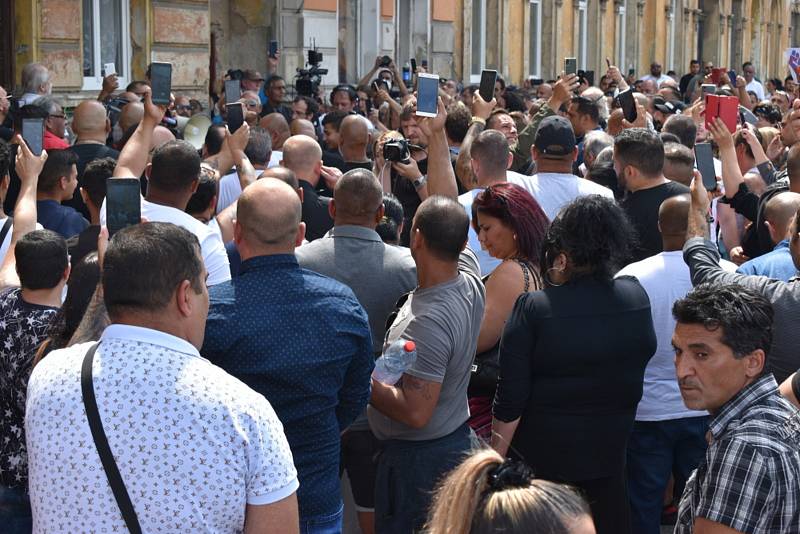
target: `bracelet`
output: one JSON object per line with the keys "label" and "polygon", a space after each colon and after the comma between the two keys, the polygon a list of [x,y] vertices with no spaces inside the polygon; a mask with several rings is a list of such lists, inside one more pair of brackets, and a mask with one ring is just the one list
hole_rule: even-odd
{"label": "bracelet", "polygon": [[484,127],[486,127],[486,120],[480,117],[474,116],[472,116],[469,127],[476,123],[480,124]]}
{"label": "bracelet", "polygon": [[416,191],[418,191],[423,187],[424,187],[427,181],[427,177],[428,176],[424,175],[418,179],[414,180],[412,183]]}

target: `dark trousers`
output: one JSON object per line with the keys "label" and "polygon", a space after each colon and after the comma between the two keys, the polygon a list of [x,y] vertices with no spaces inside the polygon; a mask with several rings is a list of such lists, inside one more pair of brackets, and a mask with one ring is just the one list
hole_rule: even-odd
{"label": "dark trousers", "polygon": [[631,530],[628,501],[624,474],[621,473],[617,476],[580,481],[562,481],[578,489],[588,502],[590,506],[597,534],[640,534]]}
{"label": "dark trousers", "polygon": [[0,532],[7,534],[30,534],[32,527],[32,519],[29,498],[24,488],[10,488],[0,484]]}
{"label": "dark trousers", "polygon": [[461,462],[470,449],[470,430],[466,423],[450,434],[434,440],[420,441],[390,440],[383,442],[383,448],[378,461],[375,490],[375,520],[376,532],[383,534],[409,534],[421,528],[425,522],[433,491],[440,479]]}
{"label": "dark trousers", "polygon": [[638,534],[658,534],[660,530],[660,523],[664,492],[672,472],[685,481],[703,458],[707,445],[705,437],[708,426],[708,417],[700,417],[658,421],[636,421],[628,442],[627,455],[627,478],[633,531]]}

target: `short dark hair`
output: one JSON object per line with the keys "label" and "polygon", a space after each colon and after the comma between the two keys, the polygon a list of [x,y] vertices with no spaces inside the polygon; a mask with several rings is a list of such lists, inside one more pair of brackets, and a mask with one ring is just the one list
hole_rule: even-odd
{"label": "short dark hair", "polygon": [[337,132],[340,128],[342,120],[350,114],[346,112],[339,110],[334,110],[326,114],[322,120],[322,125],[331,124]]}
{"label": "short dark hair", "polygon": [[684,324],[701,324],[709,331],[714,331],[721,327],[722,343],[732,349],[735,358],[740,359],[756,350],[761,349],[767,356],[772,342],[774,312],[770,301],[760,293],[738,284],[723,284],[705,283],[697,286],[682,299],[677,300],[673,306],[672,312],[676,322]]}
{"label": "short dark hair", "polygon": [[212,156],[217,154],[221,151],[225,138],[225,126],[220,124],[215,125],[211,125],[207,131],[204,142],[208,156]]}
{"label": "short dark hair", "polygon": [[434,256],[444,261],[457,261],[462,250],[467,240],[469,227],[469,218],[461,205],[454,200],[440,195],[435,195],[426,199],[419,207],[415,215],[413,225],[422,234],[429,249]]}
{"label": "short dark hair", "polygon": [[750,66],[753,66],[753,63],[749,61],[745,61],[742,66],[742,70]]}
{"label": "short dark hair", "polygon": [[281,76],[276,74],[273,74],[268,77],[265,83],[265,87],[268,89],[275,81],[282,81],[285,79]]}
{"label": "short dark hair", "polygon": [[404,212],[403,207],[399,200],[391,193],[383,193],[384,216],[378,224],[375,230],[379,235],[383,242],[396,244],[399,239],[399,231],[404,219]]}
{"label": "short dark hair", "polygon": [[506,90],[503,96],[505,103],[505,107],[509,112],[518,111],[526,111],[523,98],[521,94],[517,91]]}
{"label": "short dark hair", "polygon": [[753,114],[766,120],[772,125],[776,125],[782,121],[782,113],[779,107],[771,103],[764,102],[756,105],[752,110]]}
{"label": "short dark hair", "polygon": [[8,175],[11,161],[11,155],[9,147],[5,140],[0,139],[0,180]]}
{"label": "short dark hair", "polygon": [[[742,144],[745,148],[745,154],[750,158],[755,158],[754,154],[750,145],[745,138],[740,129],[734,135],[734,146],[736,147]],[[763,144],[763,136],[757,127],[752,130],[753,135],[755,136],[759,144]]]}
{"label": "short dark hair", "polygon": [[611,281],[616,273],[630,261],[632,250],[636,243],[636,234],[624,210],[614,201],[599,195],[589,195],[578,198],[562,208],[549,227],[542,250],[541,267],[546,269],[552,266],[554,260],[559,253],[565,253],[576,268],[598,280]]}
{"label": "short dark hair", "polygon": [[691,60],[690,61],[690,66],[693,65],[697,64],[698,66],[700,63],[701,62],[697,59],[693,59]]}
{"label": "short dark hair", "polygon": [[272,149],[271,137],[269,132],[265,129],[257,126],[250,129],[249,139],[244,151],[251,163],[259,165],[267,165],[270,160]]}
{"label": "short dark hair", "polygon": [[49,289],[56,287],[61,280],[68,265],[68,251],[65,239],[59,234],[51,230],[43,229],[30,232],[22,236],[17,242],[14,249],[16,260],[16,271],[20,280],[21,288],[30,290]]}
{"label": "short dark hair", "polygon": [[680,138],[676,135],[670,132],[666,132],[662,130],[659,136],[666,147],[667,144],[672,143],[681,144]]}
{"label": "short dark hair", "polygon": [[469,128],[471,117],[470,110],[460,102],[456,102],[447,107],[447,116],[445,122],[445,130],[448,138],[457,143],[461,143],[465,137]]}
{"label": "short dark hair", "polygon": [[307,109],[307,113],[311,113],[314,118],[319,114],[319,104],[313,99],[303,95],[299,95],[294,98],[293,102],[296,103],[302,101],[306,103]]}
{"label": "short dark hair", "polygon": [[697,131],[697,127],[692,118],[686,115],[678,114],[680,115],[672,115],[667,119],[662,127],[662,132],[672,134],[676,136],[681,144],[691,149],[694,148]]}
{"label": "short dark hair", "polygon": [[77,165],[78,161],[77,155],[71,149],[51,149],[40,173],[38,183],[38,190],[48,192],[52,191],[57,187],[60,177],[69,176],[73,166]]}
{"label": "short dark hair", "polygon": [[81,186],[86,192],[90,200],[98,209],[101,207],[106,195],[106,180],[112,176],[117,163],[114,159],[109,157],[94,160],[88,163],[85,168],[81,180]]}
{"label": "short dark hair", "polygon": [[662,174],[664,158],[664,146],[658,134],[644,128],[630,128],[622,131],[615,139],[614,154],[625,166],[630,165],[636,168],[645,176],[652,177]]}
{"label": "short dark hair", "polygon": [[172,193],[186,190],[199,178],[201,159],[196,149],[189,143],[183,140],[173,140],[165,143],[155,149],[152,156],[152,167],[149,179],[149,184],[164,192]]}
{"label": "short dark hair", "polygon": [[576,96],[572,98],[571,103],[576,104],[577,108],[576,110],[579,115],[588,115],[592,121],[596,123],[600,122],[599,110],[596,102],[586,97],[580,96]]}
{"label": "short dark hair", "polygon": [[505,171],[508,166],[508,156],[510,152],[509,144],[503,133],[497,130],[485,130],[476,137],[470,147],[470,157],[480,162],[485,167],[487,171],[494,174],[498,174]]}
{"label": "short dark hair", "polygon": [[190,198],[185,209],[185,212],[192,215],[205,211],[214,197],[218,195],[218,182],[213,172],[201,172],[199,178],[197,188]]}
{"label": "short dark hair", "polygon": [[188,279],[195,292],[200,293],[205,282],[201,277],[203,266],[199,243],[195,235],[181,227],[170,223],[149,222],[128,227],[116,233],[110,242],[104,260],[102,279],[105,306],[110,316],[125,310],[152,311],[163,309],[170,301],[179,284]]}
{"label": "short dark hair", "polygon": [[[135,89],[141,85],[148,86],[148,84],[146,81],[134,80],[127,85],[125,91],[128,92],[135,92]],[[148,69],[147,72],[149,78],[150,67],[148,65]]]}

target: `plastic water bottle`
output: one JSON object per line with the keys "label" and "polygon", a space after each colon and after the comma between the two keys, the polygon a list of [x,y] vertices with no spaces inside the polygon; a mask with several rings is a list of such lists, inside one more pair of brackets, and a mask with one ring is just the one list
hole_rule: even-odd
{"label": "plastic water bottle", "polygon": [[387,385],[394,385],[399,381],[404,372],[410,368],[415,362],[417,356],[415,342],[399,339],[390,345],[382,355],[376,360],[374,370],[372,376],[375,380]]}

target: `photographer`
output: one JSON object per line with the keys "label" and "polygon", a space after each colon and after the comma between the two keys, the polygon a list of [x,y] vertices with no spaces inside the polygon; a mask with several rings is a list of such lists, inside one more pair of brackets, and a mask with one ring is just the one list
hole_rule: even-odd
{"label": "photographer", "polygon": [[359,81],[358,86],[362,86],[370,85],[377,72],[378,78],[388,83],[390,95],[392,85],[397,86],[397,91],[396,96],[404,99],[409,93],[408,89],[402,79],[401,73],[393,60],[388,56],[378,56],[372,69]]}

